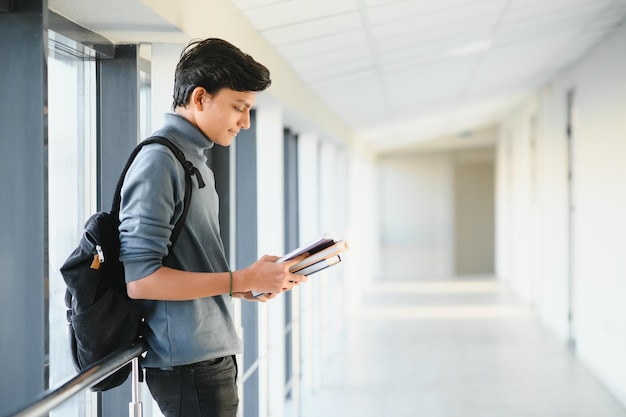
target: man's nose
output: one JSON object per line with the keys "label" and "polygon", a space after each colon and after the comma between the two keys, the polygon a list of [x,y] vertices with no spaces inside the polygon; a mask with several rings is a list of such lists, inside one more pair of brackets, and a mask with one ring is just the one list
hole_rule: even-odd
{"label": "man's nose", "polygon": [[242,114],[238,124],[242,129],[248,129],[250,126],[250,112],[251,111],[247,110],[242,113]]}

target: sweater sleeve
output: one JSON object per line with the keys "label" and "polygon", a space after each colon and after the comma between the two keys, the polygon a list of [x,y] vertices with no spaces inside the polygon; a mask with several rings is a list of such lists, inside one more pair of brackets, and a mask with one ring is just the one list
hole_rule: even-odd
{"label": "sweater sleeve", "polygon": [[143,278],[151,274],[161,267],[163,258],[168,254],[168,247],[175,220],[182,214],[184,190],[184,171],[180,164],[167,148],[157,144],[152,144],[145,147],[140,151],[127,173],[121,192],[120,219],[120,260],[124,263],[126,283]]}

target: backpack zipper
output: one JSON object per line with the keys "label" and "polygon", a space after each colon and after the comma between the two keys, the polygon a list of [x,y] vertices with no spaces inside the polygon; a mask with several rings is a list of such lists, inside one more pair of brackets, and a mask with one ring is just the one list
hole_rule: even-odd
{"label": "backpack zipper", "polygon": [[96,245],[96,249],[98,258],[100,263],[104,263],[105,259],[104,258],[104,253],[101,246],[100,245]]}

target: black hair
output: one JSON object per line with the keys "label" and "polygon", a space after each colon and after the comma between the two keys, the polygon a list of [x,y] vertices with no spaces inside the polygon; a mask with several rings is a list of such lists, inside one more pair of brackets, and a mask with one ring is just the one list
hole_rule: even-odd
{"label": "black hair", "polygon": [[211,96],[223,88],[229,88],[236,91],[247,92],[258,92],[267,89],[271,83],[269,70],[250,56],[225,40],[214,38],[210,38],[203,40],[194,40],[183,50],[175,71],[175,80],[172,109],[188,104],[192,91],[197,87],[203,87]]}

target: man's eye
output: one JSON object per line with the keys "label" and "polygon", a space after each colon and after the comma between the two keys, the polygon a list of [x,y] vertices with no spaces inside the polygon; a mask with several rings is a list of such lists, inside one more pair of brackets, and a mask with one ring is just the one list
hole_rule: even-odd
{"label": "man's eye", "polygon": [[236,111],[240,112],[241,114],[244,110],[244,108],[243,107],[234,107]]}

